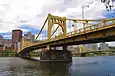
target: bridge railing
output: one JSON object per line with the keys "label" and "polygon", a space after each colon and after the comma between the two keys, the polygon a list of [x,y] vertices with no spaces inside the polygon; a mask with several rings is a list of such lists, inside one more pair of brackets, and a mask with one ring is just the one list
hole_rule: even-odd
{"label": "bridge railing", "polygon": [[[113,18],[114,19],[110,19],[96,20],[86,20],[83,22],[87,22],[83,25],[85,26],[85,27],[84,28],[76,29],[75,30],[70,32],[66,34],[66,36],[62,34],[63,35],[59,35],[52,39],[52,41],[53,41],[65,38],[74,36],[83,34],[91,32],[100,30],[114,26],[115,26],[115,19]],[[82,21],[84,20],[76,20],[77,23],[79,23],[83,24]],[[71,19],[69,20],[74,20],[75,22],[75,19]],[[85,25],[87,25],[86,27]]]}
{"label": "bridge railing", "polygon": [[[90,32],[91,32],[103,29],[109,27],[113,26],[115,23],[115,19],[113,18],[114,19],[110,19],[96,20],[86,20],[83,22],[88,22],[84,24],[86,25],[88,25],[84,28],[77,29],[66,34],[66,36],[62,34],[59,35],[52,38],[51,37],[51,41],[53,41],[66,38],[69,37],[70,37],[83,34]],[[77,23],[82,23],[83,25],[82,21],[84,20],[77,20],[76,19]],[[41,44],[48,41],[46,40],[48,39],[45,40],[38,43]],[[71,18],[70,20],[72,20]],[[38,44],[37,42],[36,44]],[[75,20],[74,19],[74,21],[75,21]],[[34,44],[35,44],[35,43],[34,42]]]}
{"label": "bridge railing", "polygon": [[86,23],[89,25],[84,28],[77,29],[66,34],[67,37],[72,37],[70,36],[76,35],[85,34],[86,33],[95,31],[107,28],[114,26],[115,26],[115,19],[114,18],[112,19],[107,19],[106,21],[106,19],[98,21],[96,21],[95,25],[93,22],[95,21],[92,22],[91,20],[92,23]]}

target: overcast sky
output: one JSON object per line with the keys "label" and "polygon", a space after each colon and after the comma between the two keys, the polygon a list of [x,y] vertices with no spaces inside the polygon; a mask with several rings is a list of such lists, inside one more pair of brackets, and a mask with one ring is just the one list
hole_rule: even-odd
{"label": "overcast sky", "polygon": [[107,15],[109,14],[110,15],[114,13],[115,15],[115,10],[107,12],[105,6],[102,2],[101,4],[101,0],[0,0],[0,32],[3,36],[5,38],[10,38],[11,36],[11,31],[14,29],[20,28],[21,30],[22,28],[23,32],[33,31],[31,32],[35,34],[38,34],[36,33],[40,31],[36,29],[40,29],[40,28],[43,24],[45,20],[48,13],[50,13],[54,15],[63,16],[71,18],[82,18],[81,10],[81,6],[89,5],[89,8],[84,8],[85,18],[90,19],[95,19],[111,17]]}

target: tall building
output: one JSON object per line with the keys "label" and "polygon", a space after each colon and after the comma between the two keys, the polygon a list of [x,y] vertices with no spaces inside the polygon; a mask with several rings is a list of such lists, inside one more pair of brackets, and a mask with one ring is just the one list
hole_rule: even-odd
{"label": "tall building", "polygon": [[18,48],[18,42],[21,42],[22,35],[22,31],[19,29],[15,30],[12,30],[12,47],[13,47],[16,52]]}
{"label": "tall building", "polygon": [[27,34],[24,34],[24,38],[28,40],[31,40],[33,42],[35,37],[34,34],[33,36],[31,32],[27,32]]}
{"label": "tall building", "polygon": [[100,50],[109,50],[109,45],[107,43],[103,42],[104,43],[100,43]]}
{"label": "tall building", "polygon": [[0,40],[4,39],[3,38],[1,34],[0,36]]}

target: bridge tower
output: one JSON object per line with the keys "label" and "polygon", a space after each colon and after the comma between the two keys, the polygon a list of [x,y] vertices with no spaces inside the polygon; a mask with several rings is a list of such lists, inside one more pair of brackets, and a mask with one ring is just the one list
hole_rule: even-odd
{"label": "bridge tower", "polygon": [[[72,60],[72,56],[71,52],[67,51],[67,46],[65,45],[60,46],[63,47],[63,50],[59,50],[55,49],[52,50],[51,48],[52,46],[49,45],[51,44],[47,45],[48,51],[42,51],[40,57],[41,60],[47,60],[62,61],[71,61]],[[52,27],[56,25],[54,24],[58,24],[61,28],[63,33],[61,36],[58,37],[62,37],[60,38],[65,37],[66,37],[66,32],[67,34],[66,29],[66,18],[64,17],[54,16],[50,14],[48,14],[48,39],[47,39],[50,43],[51,39],[51,35],[52,37],[51,33]],[[53,47],[54,48],[59,47],[57,46],[59,45]]]}
{"label": "bridge tower", "polygon": [[64,17],[54,16],[50,14],[48,14],[48,41],[52,40],[51,39],[51,30],[54,24],[58,24],[62,29],[63,33],[63,36],[66,36],[66,18]]}

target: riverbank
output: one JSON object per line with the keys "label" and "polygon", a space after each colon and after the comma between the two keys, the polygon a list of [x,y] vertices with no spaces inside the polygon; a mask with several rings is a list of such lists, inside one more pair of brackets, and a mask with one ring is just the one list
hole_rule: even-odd
{"label": "riverbank", "polygon": [[[92,53],[87,53],[85,57],[89,57],[100,56],[115,56],[115,53],[100,53],[96,54]],[[80,54],[74,54],[73,57],[80,57]]]}

